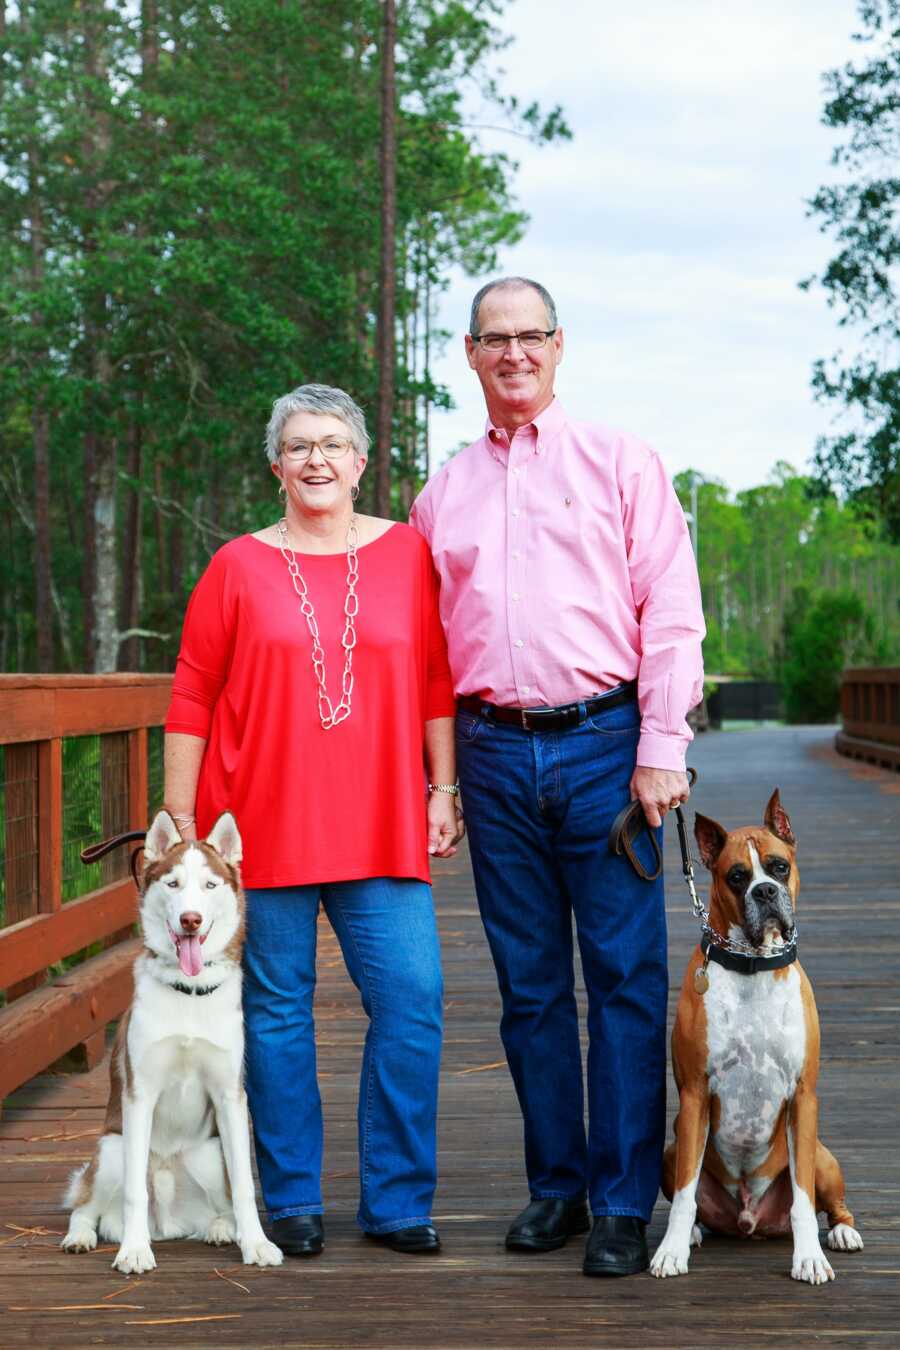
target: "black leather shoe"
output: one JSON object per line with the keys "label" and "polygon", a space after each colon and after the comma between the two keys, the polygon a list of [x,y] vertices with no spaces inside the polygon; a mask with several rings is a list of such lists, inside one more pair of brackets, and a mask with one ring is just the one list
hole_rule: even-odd
{"label": "black leather shoe", "polygon": [[646,1222],[633,1216],[596,1216],[586,1247],[583,1272],[587,1276],[620,1276],[634,1274],[647,1269],[650,1264],[645,1234]]}
{"label": "black leather shoe", "polygon": [[440,1241],[438,1233],[431,1224],[407,1227],[381,1234],[368,1233],[364,1234],[373,1240],[397,1252],[407,1254],[426,1254],[435,1253],[440,1250]]}
{"label": "black leather shoe", "polygon": [[580,1197],[572,1200],[558,1199],[534,1200],[515,1218],[506,1235],[505,1244],[508,1250],[547,1251],[563,1247],[570,1237],[587,1231],[590,1227],[590,1218],[585,1199]]}
{"label": "black leather shoe", "polygon": [[284,1217],[273,1222],[271,1228],[271,1238],[287,1256],[314,1256],[322,1252],[324,1245],[324,1230],[322,1214],[310,1214]]}

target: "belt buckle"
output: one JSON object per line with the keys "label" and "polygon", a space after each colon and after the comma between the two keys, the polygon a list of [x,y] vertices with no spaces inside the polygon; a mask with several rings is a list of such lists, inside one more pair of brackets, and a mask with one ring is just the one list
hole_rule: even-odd
{"label": "belt buckle", "polygon": [[528,723],[529,710],[522,708],[521,710],[521,718],[522,728],[527,731],[532,729]]}

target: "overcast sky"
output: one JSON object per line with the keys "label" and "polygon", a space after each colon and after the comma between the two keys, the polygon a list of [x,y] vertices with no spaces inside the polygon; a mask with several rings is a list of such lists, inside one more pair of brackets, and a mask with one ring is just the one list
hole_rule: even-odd
{"label": "overcast sky", "polygon": [[[834,248],[806,215],[804,200],[833,174],[828,161],[836,136],[821,125],[822,72],[860,51],[849,39],[857,20],[856,0],[753,0],[567,0],[514,0],[505,11],[503,25],[517,40],[502,56],[506,90],[549,106],[562,102],[575,139],[540,150],[508,137],[485,136],[485,144],[509,149],[520,161],[515,191],[532,221],[521,244],[503,251],[500,272],[538,277],[555,296],[568,345],[556,388],[571,415],[601,421],[639,434],[659,451],[671,474],[691,466],[738,489],[763,482],[778,458],[803,470],[832,413],[814,404],[809,391],[810,363],[841,345],[835,319],[819,294],[800,292],[796,282],[820,267]],[[441,302],[440,322],[454,334],[434,374],[452,390],[458,409],[433,415],[434,459],[480,434],[485,416],[479,387],[461,348],[475,281],[456,275]]]}

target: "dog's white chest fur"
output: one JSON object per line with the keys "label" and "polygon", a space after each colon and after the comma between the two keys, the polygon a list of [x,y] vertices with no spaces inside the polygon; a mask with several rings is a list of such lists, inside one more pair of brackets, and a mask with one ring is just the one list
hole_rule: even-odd
{"label": "dog's white chest fur", "polygon": [[793,1096],[805,1059],[805,1026],[800,977],[796,968],[790,966],[785,973],[766,972],[747,976],[711,963],[708,968],[710,986],[705,996],[707,1023],[709,1090],[719,1098],[721,1111],[714,1142],[723,1162],[735,1178],[748,1174],[761,1164],[768,1152],[774,1127],[783,1103]]}

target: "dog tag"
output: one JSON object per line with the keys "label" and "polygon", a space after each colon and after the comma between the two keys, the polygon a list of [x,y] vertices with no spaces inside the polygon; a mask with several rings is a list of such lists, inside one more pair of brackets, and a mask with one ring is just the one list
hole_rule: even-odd
{"label": "dog tag", "polygon": [[709,980],[706,968],[706,962],[696,969],[694,975],[694,988],[696,993],[701,996],[705,994],[709,987]]}

